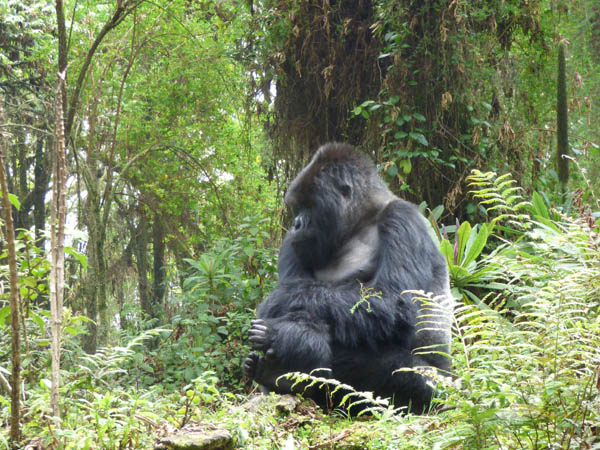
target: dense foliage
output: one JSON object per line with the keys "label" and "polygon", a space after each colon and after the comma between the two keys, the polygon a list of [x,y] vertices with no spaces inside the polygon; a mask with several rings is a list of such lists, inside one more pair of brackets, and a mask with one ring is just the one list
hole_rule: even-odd
{"label": "dense foliage", "polygon": [[[15,224],[20,303],[23,443],[33,448],[151,448],[155,438],[184,427],[229,429],[236,446],[252,448],[592,448],[599,446],[600,288],[600,136],[597,124],[600,119],[600,8],[594,0],[514,0],[481,2],[382,0],[323,2],[263,1],[65,1],[64,6],[67,52],[66,99],[57,94],[60,23],[54,3],[44,0],[0,0],[0,150],[4,156],[12,211],[2,211],[0,249],[0,448],[9,447],[11,350],[7,249],[3,218],[11,212]],[[241,362],[250,347],[245,336],[256,306],[275,285],[277,250],[288,219],[281,199],[288,183],[315,148],[326,140],[345,140],[372,154],[395,194],[420,203],[450,269],[452,288],[457,300],[452,381],[439,380],[440,413],[424,416],[400,416],[383,404],[370,420],[353,421],[338,414],[324,415],[307,402],[287,409],[272,399],[246,401],[253,388],[241,375]],[[55,147],[55,102],[64,103],[67,120],[67,201],[66,294],[62,326],[61,419],[53,418],[50,403],[49,203]]]}

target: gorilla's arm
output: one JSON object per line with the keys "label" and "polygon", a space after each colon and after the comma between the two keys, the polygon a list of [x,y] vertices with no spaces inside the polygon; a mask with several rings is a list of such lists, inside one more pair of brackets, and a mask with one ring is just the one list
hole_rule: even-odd
{"label": "gorilla's arm", "polygon": [[[372,365],[383,344],[404,350],[403,363],[409,355],[414,337],[415,309],[414,304],[382,295],[364,296],[364,301],[351,313],[351,309],[361,300],[360,284],[355,280],[336,284],[304,279],[280,281],[274,291],[258,308],[259,322],[253,323],[250,333],[253,349],[265,354],[252,353],[244,365],[245,373],[270,390],[281,393],[292,392],[291,384],[281,379],[276,386],[276,379],[287,372],[299,371],[309,373],[315,369],[331,369],[333,373],[323,374],[343,381],[347,377],[336,369],[355,371],[362,370],[364,365]],[[346,362],[339,357],[345,354],[354,354],[354,368],[346,367]],[[303,386],[298,386],[293,390],[315,398],[315,394],[303,393]],[[391,367],[387,373],[391,375],[392,370],[400,365]]]}
{"label": "gorilla's arm", "polygon": [[431,301],[424,302],[418,297],[413,300],[413,294],[404,293],[416,307],[417,311],[415,340],[411,348],[413,356],[413,366],[435,366],[446,374],[450,369],[450,361],[451,321],[453,305],[453,298],[450,290],[448,272],[446,262],[427,231],[424,219],[414,204],[398,200],[391,203],[381,214],[380,229],[380,236],[383,242],[379,267],[373,281],[375,286],[388,285],[397,292],[409,290],[421,290],[432,295]]}

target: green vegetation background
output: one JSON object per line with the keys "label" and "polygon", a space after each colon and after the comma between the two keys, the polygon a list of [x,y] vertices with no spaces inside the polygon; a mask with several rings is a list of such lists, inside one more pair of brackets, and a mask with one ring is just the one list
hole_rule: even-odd
{"label": "green vegetation background", "polygon": [[[67,288],[62,335],[61,421],[51,418],[48,283],[48,214],[58,56],[55,3],[35,0],[0,0],[0,145],[6,161],[17,239],[22,327],[23,404],[23,445],[60,449],[151,448],[156,438],[184,427],[228,429],[239,448],[528,448],[597,448],[600,444],[600,225],[599,216],[600,7],[595,0],[491,0],[483,2],[386,0],[369,2],[217,1],[65,1],[68,38],[67,104],[73,123],[68,142]],[[246,332],[255,308],[276,283],[277,249],[289,218],[281,200],[287,184],[318,144],[335,139],[348,141],[376,157],[382,175],[397,195],[419,203],[448,262],[457,303],[453,350],[454,378],[438,382],[442,412],[423,416],[399,415],[383,405],[371,418],[349,419],[338,413],[325,415],[307,402],[287,413],[271,398],[250,409],[243,406],[256,389],[242,377],[241,362],[249,349]],[[0,448],[9,447],[10,308],[8,304],[6,249],[2,242],[0,260]],[[566,108],[557,115],[558,48],[565,52]],[[84,65],[104,24],[114,25]],[[557,160],[557,129],[561,129],[561,150],[569,159]],[[116,22],[110,22],[120,7],[128,13]]]}

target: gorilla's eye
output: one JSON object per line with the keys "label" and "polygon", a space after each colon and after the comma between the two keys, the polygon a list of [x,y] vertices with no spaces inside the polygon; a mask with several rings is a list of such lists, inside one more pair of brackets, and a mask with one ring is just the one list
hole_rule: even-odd
{"label": "gorilla's eye", "polygon": [[350,185],[348,184],[340,184],[339,189],[343,196],[347,198],[350,197],[352,189]]}

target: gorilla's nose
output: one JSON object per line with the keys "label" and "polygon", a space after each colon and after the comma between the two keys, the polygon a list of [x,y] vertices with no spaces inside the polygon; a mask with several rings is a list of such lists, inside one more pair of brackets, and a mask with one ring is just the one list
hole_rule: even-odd
{"label": "gorilla's nose", "polygon": [[293,222],[293,229],[294,231],[298,231],[302,229],[307,227],[310,221],[308,216],[306,215],[299,215],[297,216],[296,216]]}

